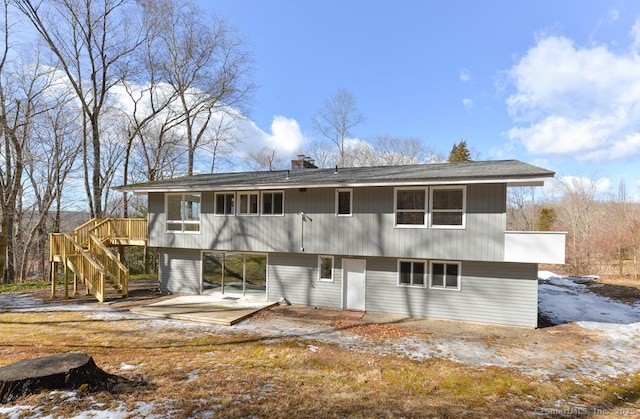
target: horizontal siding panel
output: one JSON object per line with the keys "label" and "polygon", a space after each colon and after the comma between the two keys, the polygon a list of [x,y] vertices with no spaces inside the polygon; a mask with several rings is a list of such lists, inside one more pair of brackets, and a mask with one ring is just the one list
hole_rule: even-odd
{"label": "horizontal siding panel", "polygon": [[462,262],[461,291],[406,287],[397,286],[397,262],[394,258],[368,260],[367,278],[367,311],[392,312],[415,316],[532,327],[537,326],[537,266],[530,264],[502,264],[475,262]]}
{"label": "horizontal siding panel", "polygon": [[192,249],[183,249],[161,248],[159,251],[159,286],[160,290],[176,293],[199,294],[200,290],[201,266],[201,251]]}
{"label": "horizontal siding panel", "polygon": [[[537,326],[537,305],[538,299],[537,264],[462,262],[461,291],[406,287],[397,286],[397,258],[366,258],[366,295],[365,310],[373,312],[388,312],[414,316],[531,327]],[[268,300],[277,300],[283,297],[292,303],[315,307],[341,308],[343,299],[342,262],[344,256],[337,255],[334,259],[334,282],[318,282],[318,256],[307,254],[271,253],[268,257]],[[201,251],[194,249],[175,249],[161,248],[160,253],[160,265],[159,280],[161,289],[173,292],[197,294],[200,289]]]}
{"label": "horizontal siding panel", "polygon": [[268,300],[278,300],[283,297],[291,303],[311,306],[337,308],[341,308],[342,284],[339,258],[334,258],[334,282],[324,282],[318,280],[318,255],[296,255],[281,253],[269,254],[269,271]]}

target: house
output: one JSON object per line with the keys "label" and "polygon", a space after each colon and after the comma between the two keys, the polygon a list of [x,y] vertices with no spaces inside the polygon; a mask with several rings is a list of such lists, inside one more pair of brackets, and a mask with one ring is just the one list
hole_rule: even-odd
{"label": "house", "polygon": [[231,297],[255,296],[275,301],[283,299],[295,304],[499,324],[536,327],[538,314],[538,263],[565,263],[565,234],[556,232],[506,232],[507,186],[539,186],[554,176],[554,172],[515,160],[377,167],[317,169],[309,159],[294,160],[290,170],[208,174],[121,186],[117,190],[148,195],[148,245],[159,248],[159,288],[176,293],[222,293]]}

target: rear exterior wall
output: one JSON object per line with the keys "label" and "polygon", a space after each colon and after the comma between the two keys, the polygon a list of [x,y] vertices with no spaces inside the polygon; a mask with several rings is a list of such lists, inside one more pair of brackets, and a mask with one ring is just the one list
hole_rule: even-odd
{"label": "rear exterior wall", "polygon": [[[366,289],[365,311],[395,313],[418,317],[425,317],[529,327],[537,327],[538,299],[537,264],[532,264],[462,261],[460,290],[431,289],[427,287],[398,286],[397,258],[366,257]],[[318,254],[269,253],[268,258],[267,287],[267,300],[276,301],[283,297],[293,304],[341,309],[344,305],[343,260],[351,256],[337,254],[334,259],[334,282],[323,282],[318,280]],[[201,262],[201,250],[162,248],[160,252],[160,289],[177,293],[200,294]]]}
{"label": "rear exterior wall", "polygon": [[[466,190],[466,225],[464,229],[432,228],[395,228],[394,187],[369,187],[353,188],[353,216],[339,217],[335,215],[335,188],[288,189],[284,191],[284,216],[222,216],[214,214],[214,192],[202,192],[201,223],[199,233],[175,233],[166,231],[165,193],[149,193],[149,244],[155,247],[205,249],[273,253],[348,255],[357,256],[489,261],[504,261],[504,235],[506,227],[506,184],[470,184]],[[302,211],[310,218],[304,223],[300,216]]]}

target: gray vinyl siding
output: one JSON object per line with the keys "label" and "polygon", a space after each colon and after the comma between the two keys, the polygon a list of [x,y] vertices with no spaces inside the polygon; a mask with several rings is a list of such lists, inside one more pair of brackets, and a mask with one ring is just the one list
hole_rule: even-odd
{"label": "gray vinyl siding", "polygon": [[[418,317],[424,317],[529,327],[537,327],[538,305],[537,264],[500,263],[461,261],[461,290],[449,290],[399,286],[397,274],[398,258],[366,258],[366,293],[365,310],[369,312],[382,312],[395,313]],[[334,282],[318,281],[318,254],[270,253],[268,257],[268,300],[276,301],[283,297],[291,303],[314,307],[343,308],[343,285],[342,260],[348,256],[338,255],[334,256]],[[200,292],[201,251],[194,249],[175,249],[161,248],[160,253],[159,281],[161,290],[177,293],[196,294]]]}
{"label": "gray vinyl siding", "polygon": [[161,291],[169,291],[173,293],[200,294],[201,262],[201,251],[192,249],[183,249],[161,248],[159,251],[159,287]]}
{"label": "gray vinyl siding", "polygon": [[428,317],[486,323],[530,327],[537,327],[538,298],[537,264],[529,264],[472,262],[462,262],[460,291],[397,286],[397,260],[389,258],[375,258],[367,260],[367,279],[366,310],[374,312],[390,312],[420,317]]}
{"label": "gray vinyl siding", "polygon": [[269,267],[268,275],[269,281],[267,299],[276,301],[283,297],[291,303],[309,306],[336,308],[342,308],[342,284],[341,261],[338,257],[334,258],[334,282],[318,281],[318,255],[309,255],[305,254],[299,255],[281,253],[269,254]]}
{"label": "gray vinyl siding", "polygon": [[[190,248],[276,253],[318,254],[463,260],[492,261],[504,261],[504,234],[506,226],[506,184],[473,184],[467,186],[466,229],[395,228],[394,187],[371,187],[353,188],[353,217],[335,217],[335,188],[324,188],[301,190],[295,189],[285,190],[285,216],[214,216],[214,192],[202,193],[201,224],[200,233],[166,233],[166,218],[164,212],[164,193],[149,193],[149,242],[151,246]],[[299,212],[304,212],[311,220],[303,224]]]}

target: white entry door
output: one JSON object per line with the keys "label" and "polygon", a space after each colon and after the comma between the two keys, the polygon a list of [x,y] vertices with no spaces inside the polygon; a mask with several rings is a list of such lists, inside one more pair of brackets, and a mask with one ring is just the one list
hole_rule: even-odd
{"label": "white entry door", "polygon": [[366,269],[366,261],[363,259],[342,259],[344,299],[344,308],[350,310],[365,310],[365,291]]}

